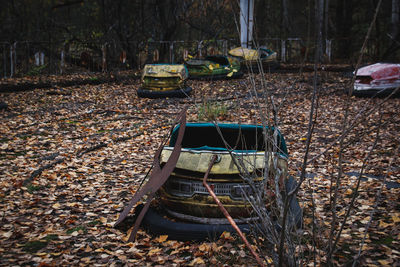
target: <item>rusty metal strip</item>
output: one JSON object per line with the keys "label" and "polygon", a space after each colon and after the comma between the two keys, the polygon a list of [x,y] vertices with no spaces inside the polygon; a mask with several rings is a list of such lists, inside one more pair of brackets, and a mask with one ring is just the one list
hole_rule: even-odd
{"label": "rusty metal strip", "polygon": [[[175,125],[179,121],[180,126],[176,143],[172,153],[171,153],[170,157],[161,170],[160,165],[159,159],[163,146],[160,146],[155,155],[153,163],[154,168],[150,176],[148,181],[132,198],[128,204],[121,213],[117,221],[114,225],[114,227],[118,225],[126,218],[133,207],[144,195],[149,194],[152,198],[156,191],[164,184],[175,167],[179,157],[181,149],[181,145],[186,125],[186,106],[180,113],[175,121]],[[138,224],[140,225],[141,220],[137,220]],[[150,197],[146,200],[149,202],[151,201]],[[145,210],[142,217],[144,216],[146,209]]]}
{"label": "rusty metal strip", "polygon": [[244,242],[247,247],[256,259],[257,263],[261,266],[265,266],[264,262],[263,262],[259,256],[254,250],[242,232],[233,219],[213,191],[213,190],[207,183],[207,179],[212,167],[217,159],[217,155],[213,155],[210,162],[208,169],[203,179],[203,184],[206,188],[224,215],[228,220],[232,226]]}
{"label": "rusty metal strip", "polygon": [[152,194],[148,196],[148,199],[138,216],[135,222],[135,224],[133,230],[132,230],[128,240],[128,242],[134,242],[136,237],[136,234],[143,219],[146,213],[150,206],[151,202],[154,197],[155,193],[150,193]]}

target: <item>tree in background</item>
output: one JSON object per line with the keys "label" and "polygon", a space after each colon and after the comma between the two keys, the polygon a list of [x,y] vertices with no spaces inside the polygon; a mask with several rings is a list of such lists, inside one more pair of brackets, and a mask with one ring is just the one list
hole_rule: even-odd
{"label": "tree in background", "polygon": [[[154,47],[148,47],[150,41],[173,41],[177,40],[190,41],[225,39],[237,40],[237,26],[234,18],[239,12],[238,1],[218,0],[147,0],[64,0],[60,1],[48,0],[15,0],[3,2],[0,12],[0,41],[10,43],[25,41],[55,43],[53,47],[45,47],[54,53],[55,49],[64,45],[68,48],[75,46],[83,47],[100,56],[104,43],[126,52],[130,65],[137,66],[138,54],[147,51],[148,57],[153,49],[159,50],[160,60],[167,61],[169,48],[168,44],[159,44]],[[357,56],[371,16],[376,5],[376,0],[363,1],[359,0],[324,0],[322,16],[323,24],[322,34],[324,39],[333,39],[334,58],[349,61]],[[314,36],[310,31],[318,20],[315,16],[316,1],[274,0],[255,0],[255,35],[259,38],[301,38],[303,47],[311,51],[315,48],[304,41]],[[366,51],[372,55],[366,60],[373,61],[384,60],[397,61],[399,56],[399,5],[398,0],[394,0],[383,3],[374,26],[371,38]]]}

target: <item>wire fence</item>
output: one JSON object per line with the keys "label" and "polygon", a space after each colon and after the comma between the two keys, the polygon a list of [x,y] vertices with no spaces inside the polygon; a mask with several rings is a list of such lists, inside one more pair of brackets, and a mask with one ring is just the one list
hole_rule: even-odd
{"label": "wire fence", "polygon": [[[202,58],[208,55],[221,54],[227,55],[230,49],[237,47],[237,40],[224,40],[178,41],[158,41],[118,43],[114,42],[101,43],[89,42],[72,43],[64,42],[33,42],[27,41],[11,43],[0,42],[0,78],[5,78],[49,74],[58,74],[87,71],[100,71],[104,72],[131,69],[140,69],[147,63],[183,63],[185,58],[189,55],[198,58]],[[294,63],[301,63],[306,53],[306,42],[300,38],[290,38],[283,40],[278,38],[258,39],[258,45],[269,48],[278,53],[278,58],[281,62]],[[324,45],[325,49],[325,58],[326,62],[332,62],[339,58],[335,50],[336,40],[326,40]],[[308,55],[313,55],[314,47],[307,47]],[[312,62],[313,58],[309,56],[305,62]],[[373,52],[373,47],[369,51]]]}

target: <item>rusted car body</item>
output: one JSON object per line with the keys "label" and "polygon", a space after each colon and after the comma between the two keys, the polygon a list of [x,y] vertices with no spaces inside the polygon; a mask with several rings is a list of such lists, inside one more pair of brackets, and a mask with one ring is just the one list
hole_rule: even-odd
{"label": "rusted car body", "polygon": [[240,70],[240,61],[234,58],[221,55],[216,55],[214,56],[208,56],[204,59],[191,59],[186,61],[185,64],[189,72],[189,78],[194,79],[220,79],[237,78],[241,77],[243,73]]}
{"label": "rusted car body", "polygon": [[[250,193],[250,185],[245,184],[242,177],[242,170],[235,165],[233,157],[244,164],[243,168],[253,176],[253,182],[260,187],[263,179],[263,170],[265,165],[262,127],[257,127],[253,125],[243,125],[239,126],[235,124],[222,124],[218,126],[224,138],[231,142],[227,143],[233,148],[240,132],[246,143],[239,142],[234,150],[229,152],[226,148],[214,124],[187,124],[183,143],[183,148],[174,171],[160,191],[161,201],[168,213],[175,217],[201,223],[219,223],[226,220],[212,198],[202,184],[203,176],[207,169],[212,155],[218,155],[218,161],[211,170],[208,180],[214,187],[214,191],[233,218],[240,222],[244,222],[251,216],[248,202],[244,199],[243,192]],[[282,140],[283,152],[278,154],[278,165],[281,170],[282,178],[287,176],[287,154],[286,147]],[[165,147],[161,155],[161,162],[167,162],[173,144],[173,138],[169,147]],[[256,143],[254,138],[257,134],[259,139]]]}
{"label": "rusted car body", "polygon": [[188,77],[188,72],[186,68],[183,64],[147,64],[144,68],[142,74],[141,80],[142,84],[141,88],[137,92],[139,97],[155,98],[168,97],[185,97],[189,95],[192,89],[186,85],[186,81]]}
{"label": "rusted car body", "polygon": [[259,65],[261,62],[261,65],[265,71],[276,69],[279,65],[277,58],[277,53],[271,50],[266,48],[250,49],[242,47],[238,47],[230,50],[228,54],[239,59],[241,63],[242,70],[247,70],[250,72],[259,72]]}
{"label": "rusted car body", "polygon": [[[282,190],[287,186],[288,176],[288,155],[286,146],[283,136],[277,130],[277,146],[273,146],[270,142],[265,142],[263,130],[272,133],[274,129],[264,129],[259,125],[220,124],[216,125],[209,123],[187,123],[182,142],[182,149],[175,167],[168,179],[158,191],[159,200],[158,211],[164,215],[157,215],[154,209],[150,209],[142,224],[155,234],[168,234],[170,238],[183,240],[200,239],[207,237],[218,236],[224,231],[234,231],[207,190],[202,183],[203,178],[209,167],[211,157],[217,156],[216,163],[212,166],[207,180],[216,195],[243,232],[250,232],[249,222],[258,220],[255,216],[247,197],[261,193],[268,195],[268,188],[276,189],[273,182],[275,178],[268,177],[266,183],[265,172],[268,168],[270,173],[276,163],[276,170],[279,175],[279,185]],[[172,132],[169,145],[164,147],[160,156],[160,166],[167,162],[175,145],[179,129],[179,125]],[[301,210],[295,198],[291,210],[297,223],[301,220]],[[296,185],[292,177],[290,188]],[[166,217],[173,218],[173,221],[164,218]]]}
{"label": "rusted car body", "polygon": [[355,95],[386,95],[391,94],[394,90],[400,86],[400,64],[380,63],[369,65],[361,68],[357,70],[353,93]]}

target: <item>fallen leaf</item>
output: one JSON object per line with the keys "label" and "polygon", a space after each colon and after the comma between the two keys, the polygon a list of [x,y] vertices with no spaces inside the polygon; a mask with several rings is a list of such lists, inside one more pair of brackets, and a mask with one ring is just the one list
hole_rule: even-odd
{"label": "fallen leaf", "polygon": [[160,251],[161,253],[161,248],[156,248],[151,250],[150,250],[148,254],[148,256],[151,256],[159,253]]}
{"label": "fallen leaf", "polygon": [[156,240],[157,242],[162,243],[166,241],[168,239],[168,235],[160,235]]}
{"label": "fallen leaf", "polygon": [[200,245],[199,248],[200,251],[208,252],[212,249],[211,248],[208,244],[204,243]]}
{"label": "fallen leaf", "polygon": [[379,223],[379,227],[385,228],[390,226],[394,226],[393,225],[392,223],[387,223],[382,220],[380,220]]}
{"label": "fallen leaf", "polygon": [[229,240],[233,240],[233,238],[230,233],[231,232],[227,232],[225,231],[221,234],[220,238],[222,239]]}
{"label": "fallen leaf", "polygon": [[198,257],[192,260],[192,262],[187,266],[193,266],[201,264],[205,264],[204,260],[200,257]]}
{"label": "fallen leaf", "polygon": [[379,263],[383,266],[392,266],[392,261],[386,260],[378,260]]}
{"label": "fallen leaf", "polygon": [[400,222],[400,214],[398,213],[396,213],[391,216],[393,221],[395,222],[393,223],[397,223]]}
{"label": "fallen leaf", "polygon": [[6,238],[10,238],[12,236],[13,232],[11,231],[7,232],[3,232],[2,235],[2,236]]}

